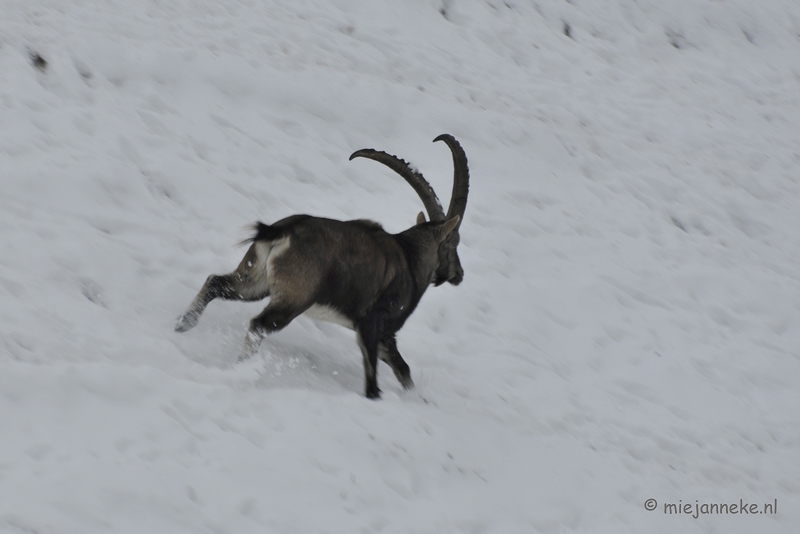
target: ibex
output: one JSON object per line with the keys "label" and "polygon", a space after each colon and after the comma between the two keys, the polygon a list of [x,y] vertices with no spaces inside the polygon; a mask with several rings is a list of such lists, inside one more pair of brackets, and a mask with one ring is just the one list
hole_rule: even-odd
{"label": "ibex", "polygon": [[456,286],[463,280],[463,272],[457,252],[459,229],[466,207],[469,183],[467,158],[460,144],[450,135],[444,134],[434,139],[444,141],[453,153],[454,181],[450,205],[446,215],[431,185],[405,161],[384,152],[368,149],[356,151],[349,158],[365,157],[383,163],[401,175],[416,191],[428,212],[430,223],[420,211],[415,225],[399,234],[388,234],[378,223],[368,220],[341,221],[304,215],[292,215],[271,225],[259,222],[254,225],[255,234],[243,243],[252,243],[236,270],[228,275],[210,275],[187,311],[178,320],[174,330],[184,332],[195,326],[208,303],[216,298],[256,302],[270,295],[271,300],[264,310],[251,320],[239,361],[254,355],[264,335],[283,329],[300,314],[346,326],[356,332],[363,358],[366,398],[374,399],[380,396],[377,379],[377,359],[386,361],[405,390],[413,387],[409,367],[398,352],[395,335],[415,309],[428,286],[448,282]]}

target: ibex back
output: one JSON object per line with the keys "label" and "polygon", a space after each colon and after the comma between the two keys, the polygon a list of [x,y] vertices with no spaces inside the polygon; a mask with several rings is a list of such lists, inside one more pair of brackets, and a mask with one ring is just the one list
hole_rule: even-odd
{"label": "ibex back", "polygon": [[368,398],[378,398],[377,363],[378,357],[389,365],[404,388],[414,387],[409,368],[398,351],[395,335],[416,307],[428,286],[449,282],[457,286],[464,277],[457,251],[460,224],[466,207],[469,176],[466,157],[462,148],[452,136],[445,134],[435,139],[445,141],[452,151],[454,163],[454,184],[450,206],[446,216],[430,184],[403,160],[383,152],[367,149],[357,151],[349,158],[364,157],[384,163],[406,179],[419,195],[429,214],[430,222],[420,212],[416,225],[399,234],[389,234],[376,222],[365,220],[342,221],[295,214],[270,225],[258,222],[254,227],[255,235],[246,241],[252,243],[237,269],[228,275],[210,275],[187,311],[177,322],[175,331],[184,332],[195,326],[208,303],[216,298],[232,300],[255,301],[270,297],[270,302],[260,314],[252,319],[239,361],[254,355],[264,335],[280,330],[301,314],[342,325],[355,330],[363,358],[365,373],[365,393]]}

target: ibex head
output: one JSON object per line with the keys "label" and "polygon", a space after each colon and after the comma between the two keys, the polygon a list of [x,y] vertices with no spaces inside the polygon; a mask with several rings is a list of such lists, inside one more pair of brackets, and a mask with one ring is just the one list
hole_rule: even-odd
{"label": "ibex head", "polygon": [[[459,220],[454,229],[439,247],[439,264],[432,284],[438,286],[446,282],[457,285],[463,280],[464,274],[457,251],[457,247],[460,241],[459,229],[464,216],[469,188],[469,172],[466,154],[456,139],[448,134],[442,134],[433,141],[444,141],[452,151],[454,166],[454,178],[450,204],[446,215],[435,192],[426,179],[405,161],[388,153],[371,149],[363,149],[355,152],[350,156],[350,160],[359,157],[369,158],[384,164],[402,176],[416,191],[423,203],[432,222],[444,222],[458,216]],[[417,219],[418,224],[426,222],[423,213]]]}

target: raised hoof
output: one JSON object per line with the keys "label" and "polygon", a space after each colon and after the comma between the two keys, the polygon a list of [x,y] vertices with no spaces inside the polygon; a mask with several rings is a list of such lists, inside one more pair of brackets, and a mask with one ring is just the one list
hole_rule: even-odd
{"label": "raised hoof", "polygon": [[403,388],[406,390],[414,389],[414,383],[410,376],[405,377],[399,378],[399,380]]}
{"label": "raised hoof", "polygon": [[238,364],[248,359],[257,354],[262,337],[249,331],[245,338],[243,346],[237,361]]}
{"label": "raised hoof", "polygon": [[199,315],[189,312],[180,317],[177,321],[174,328],[175,332],[185,332],[191,329],[197,325],[199,319]]}
{"label": "raised hoof", "polygon": [[253,356],[254,353],[242,353],[238,356],[236,364],[241,363],[249,359]]}

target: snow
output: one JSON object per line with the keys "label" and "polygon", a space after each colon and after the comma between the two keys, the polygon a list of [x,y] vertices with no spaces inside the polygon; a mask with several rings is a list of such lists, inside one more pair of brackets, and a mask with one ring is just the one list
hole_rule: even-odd
{"label": "snow", "polygon": [[[107,1],[5,0],[0,12],[0,533],[201,532],[318,533],[796,532],[800,525],[800,209],[800,5],[792,0],[661,1],[329,0],[191,0]],[[269,223],[294,213],[378,220],[393,233],[411,226],[422,205],[407,183],[376,162],[346,159],[356,149],[373,148],[396,154],[420,169],[447,204],[452,180],[452,160],[445,144],[429,142],[445,131],[460,140],[469,158],[472,181],[459,252],[466,276],[462,285],[431,288],[397,339],[417,388],[405,393],[385,364],[379,367],[382,401],[364,399],[362,362],[352,331],[302,318],[263,342],[257,358],[235,365],[248,320],[265,305],[213,301],[195,329],[180,335],[171,328],[209,274],[231,272],[245,251],[235,246],[256,219]],[[779,503],[776,515],[665,515],[665,503],[739,503]],[[32,53],[46,59],[44,71],[33,66]],[[648,498],[659,501],[655,511],[644,510]]]}

